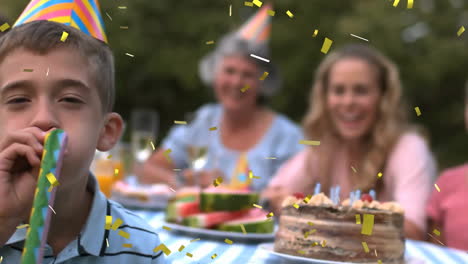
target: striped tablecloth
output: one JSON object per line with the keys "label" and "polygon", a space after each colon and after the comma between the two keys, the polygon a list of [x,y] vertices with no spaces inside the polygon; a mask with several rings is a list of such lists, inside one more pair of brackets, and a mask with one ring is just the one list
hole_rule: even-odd
{"label": "striped tablecloth", "polygon": [[[234,243],[231,245],[219,240],[215,240],[203,239],[190,243],[195,237],[188,236],[162,229],[164,222],[164,213],[138,210],[133,211],[139,215],[155,228],[160,236],[161,240],[172,252],[168,258],[168,262],[176,264],[189,263],[217,263],[226,264],[231,263],[235,264],[262,263],[293,263],[281,257],[275,256],[261,249],[258,244],[244,243],[240,243],[232,239]],[[410,264],[420,264],[424,263],[429,264],[468,264],[468,253],[457,250],[419,241],[406,240],[406,257],[412,260]],[[178,251],[181,245],[186,247],[180,252]],[[191,253],[193,257],[186,256],[186,253]],[[213,254],[217,254],[216,258],[212,259]]]}

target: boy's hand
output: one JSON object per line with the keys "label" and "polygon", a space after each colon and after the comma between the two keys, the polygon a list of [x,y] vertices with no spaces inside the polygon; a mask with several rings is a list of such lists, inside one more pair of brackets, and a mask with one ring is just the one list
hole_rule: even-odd
{"label": "boy's hand", "polygon": [[9,132],[2,137],[0,141],[0,223],[20,222],[28,218],[33,201],[41,161],[41,157],[43,150],[43,143],[46,133],[36,127],[32,127],[13,132]]}

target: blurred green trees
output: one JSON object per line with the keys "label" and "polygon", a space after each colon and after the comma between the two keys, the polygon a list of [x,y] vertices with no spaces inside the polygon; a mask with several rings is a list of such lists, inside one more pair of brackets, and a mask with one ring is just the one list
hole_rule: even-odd
{"label": "blurred green trees", "polygon": [[[272,60],[280,66],[285,81],[282,91],[270,102],[273,108],[299,122],[306,110],[310,85],[313,79],[313,72],[325,55],[319,52],[325,36],[333,40],[332,50],[347,43],[364,41],[351,37],[351,33],[368,39],[370,44],[381,50],[399,66],[413,120],[427,128],[431,136],[431,145],[442,168],[468,161],[468,141],[463,122],[464,92],[464,82],[468,77],[467,32],[459,37],[455,34],[462,25],[468,26],[468,3],[462,0],[416,0],[412,9],[406,9],[407,0],[401,0],[397,7],[393,7],[393,0],[362,0],[358,1],[324,0],[278,0],[273,2],[276,13],[273,19],[272,46]],[[100,0],[110,44],[115,52],[117,68],[117,99],[116,110],[128,119],[131,109],[138,107],[151,107],[161,114],[160,137],[164,135],[175,120],[183,120],[186,113],[213,99],[210,88],[202,85],[198,77],[198,63],[201,57],[213,49],[214,45],[205,45],[208,40],[218,40],[224,34],[234,29],[256,11],[257,7],[246,7],[243,0],[219,0],[183,1],[161,0],[156,1],[142,0],[121,1]],[[13,22],[30,0],[1,0],[0,12],[5,13]],[[415,105],[421,109],[422,115],[417,118],[414,109]],[[285,13],[289,9],[295,16],[290,19]],[[311,37],[315,29],[319,30],[318,37]],[[229,5],[232,5],[232,17],[229,16]]]}

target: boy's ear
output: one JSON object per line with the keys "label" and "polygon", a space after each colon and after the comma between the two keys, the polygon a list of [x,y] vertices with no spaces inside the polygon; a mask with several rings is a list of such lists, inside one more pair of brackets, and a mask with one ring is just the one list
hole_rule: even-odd
{"label": "boy's ear", "polygon": [[122,134],[123,128],[123,120],[121,116],[117,113],[113,112],[106,115],[106,119],[105,123],[100,132],[98,140],[97,149],[103,152],[107,151],[113,148],[116,143],[120,140]]}

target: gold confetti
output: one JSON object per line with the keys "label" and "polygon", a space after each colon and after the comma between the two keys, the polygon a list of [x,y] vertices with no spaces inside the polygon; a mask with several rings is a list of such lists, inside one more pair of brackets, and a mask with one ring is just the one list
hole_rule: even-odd
{"label": "gold confetti", "polygon": [[309,236],[310,232],[308,231],[304,233],[304,238],[307,238]]}
{"label": "gold confetti", "polygon": [[171,228],[166,226],[162,226],[162,228],[168,231],[171,231]]}
{"label": "gold confetti", "polygon": [[242,230],[243,234],[246,234],[246,232],[245,228],[243,224],[240,225]]}
{"label": "gold confetti", "polygon": [[108,155],[107,159],[111,159],[112,157],[112,155]]}
{"label": "gold confetti", "polygon": [[229,7],[229,16],[232,16],[232,3]]}
{"label": "gold confetti", "polygon": [[117,230],[122,224],[123,222],[119,217],[116,221],[115,219],[114,225],[113,223],[111,229],[113,230]]}
{"label": "gold confetti", "polygon": [[234,242],[227,238],[223,241],[226,243],[232,245],[233,243]]}
{"label": "gold confetti", "polygon": [[125,6],[120,6],[119,5],[118,9],[124,10],[128,8]]}
{"label": "gold confetti", "polygon": [[290,18],[293,18],[294,17],[293,13],[289,10],[287,10],[286,13]]}
{"label": "gold confetti", "polygon": [[3,32],[9,29],[10,27],[10,25],[8,23],[4,23],[4,24],[0,26],[0,31]]}
{"label": "gold confetti", "polygon": [[324,240],[321,242],[321,246],[324,247],[326,246],[326,240]]}
{"label": "gold confetti", "polygon": [[263,3],[261,1],[257,0],[254,0],[252,1],[254,5],[255,4],[257,7],[261,7]]}
{"label": "gold confetti", "polygon": [[361,224],[361,219],[360,214],[356,214],[355,216],[356,220],[356,224]]}
{"label": "gold confetti", "polygon": [[312,229],[311,231],[310,229],[310,234],[312,234],[316,232],[316,229]]}
{"label": "gold confetti", "polygon": [[269,73],[265,71],[262,76],[261,76],[259,80],[263,80],[262,81],[266,79],[266,78],[269,74]]}
{"label": "gold confetti", "polygon": [[419,116],[421,115],[421,111],[420,111],[419,107],[416,107],[414,108],[418,117]]}
{"label": "gold confetti", "polygon": [[325,37],[321,50],[322,53],[327,54],[333,42],[332,40],[326,37]]}
{"label": "gold confetti", "polygon": [[164,152],[165,157],[167,158],[170,163],[171,161],[171,159],[169,155],[172,151],[170,148],[165,151]]}
{"label": "gold confetti", "polygon": [[253,174],[252,171],[249,171],[249,178],[252,179],[253,178]]}
{"label": "gold confetti", "polygon": [[51,185],[54,186],[54,187],[59,185],[59,183],[56,178],[52,173],[48,173],[46,176]]}
{"label": "gold confetti", "polygon": [[269,218],[273,216],[275,215],[273,214],[275,213],[271,212],[266,216]]}
{"label": "gold confetti", "polygon": [[155,147],[152,141],[150,141],[150,144],[154,152],[155,148]]}
{"label": "gold confetti", "polygon": [[377,176],[380,178],[383,176],[382,172],[379,172]]}
{"label": "gold confetti", "polygon": [[306,253],[302,250],[298,250],[297,252],[300,254],[304,255]]}
{"label": "gold confetti", "polygon": [[[170,187],[169,188],[170,190],[175,193],[176,191]],[[174,170],[175,170],[175,169],[174,168]],[[179,168],[179,170],[180,170],[180,169]]]}
{"label": "gold confetti", "polygon": [[319,30],[317,29],[315,29],[312,37],[316,37],[318,34]]}
{"label": "gold confetti", "polygon": [[444,243],[443,243],[435,237],[429,233],[427,233],[429,236],[435,240],[440,244],[444,246],[445,246]]}
{"label": "gold confetti", "polygon": [[112,17],[106,12],[106,14],[111,21],[112,21]]}
{"label": "gold confetti", "polygon": [[369,250],[368,246],[366,242],[362,242],[362,246],[363,246],[365,252],[368,253],[369,251]]}
{"label": "gold confetti", "polygon": [[190,240],[190,243],[197,241],[201,240],[199,239],[201,238],[195,238],[197,239]]}
{"label": "gold confetti", "polygon": [[382,261],[380,259],[376,262],[378,262],[378,264],[382,264]]}
{"label": "gold confetti", "polygon": [[209,129],[210,131],[214,131],[217,130],[217,127],[210,127]]}
{"label": "gold confetti", "polygon": [[310,195],[309,195],[305,197],[303,201],[307,204],[310,200],[312,196]]}
{"label": "gold confetti", "polygon": [[206,44],[209,45],[216,43],[212,40],[211,41],[207,41]]}
{"label": "gold confetti", "polygon": [[33,72],[33,69],[24,69],[23,72]]}
{"label": "gold confetti", "polygon": [[297,209],[299,209],[299,205],[296,203],[294,203],[293,206],[294,207]]}
{"label": "gold confetti", "polygon": [[351,167],[354,173],[357,173],[357,171],[352,165]]}
{"label": "gold confetti", "polygon": [[127,248],[132,248],[132,244],[128,243],[126,243],[121,246]]}
{"label": "gold confetti", "polygon": [[120,169],[116,168],[114,170],[114,175],[117,176],[119,172],[119,170]]}
{"label": "gold confetti", "polygon": [[29,224],[24,224],[17,226],[16,229],[21,229],[29,227]]}
{"label": "gold confetti", "polygon": [[457,34],[458,38],[459,37],[463,34],[465,30],[464,26],[461,26],[458,31]]}
{"label": "gold confetti", "polygon": [[217,256],[217,254],[214,254],[210,257],[213,259],[215,259]]}
{"label": "gold confetti", "polygon": [[407,5],[407,9],[412,9],[413,8],[414,0],[408,0]]}
{"label": "gold confetti", "polygon": [[246,6],[253,7],[253,2],[249,2],[245,1],[244,4]]}
{"label": "gold confetti", "polygon": [[354,34],[349,34],[354,37],[368,42],[368,40],[359,36],[358,36]]}
{"label": "gold confetti", "polygon": [[434,185],[437,191],[440,192],[440,190],[439,186],[435,183]]}
{"label": "gold confetti", "polygon": [[250,87],[247,83],[242,89],[241,87],[241,92],[243,92],[243,93],[247,91]]}
{"label": "gold confetti", "polygon": [[105,222],[105,228],[106,230],[110,230],[112,225],[112,216],[106,215]]}
{"label": "gold confetti", "polygon": [[183,245],[181,245],[178,250],[180,252],[186,247]]}
{"label": "gold confetti", "polygon": [[128,29],[128,26],[120,26],[120,29]]}
{"label": "gold confetti", "polygon": [[363,223],[361,231],[361,234],[368,235],[372,235],[373,228],[374,222],[374,215],[370,214],[364,214],[363,217]]}
{"label": "gold confetti", "polygon": [[49,205],[48,206],[54,214],[56,214],[55,210]]}
{"label": "gold confetti", "polygon": [[68,33],[64,31],[63,32],[60,40],[63,42],[65,42],[67,40],[69,33]]}
{"label": "gold confetti", "polygon": [[186,255],[187,256],[191,258],[194,256],[192,254],[187,252]]}
{"label": "gold confetti", "polygon": [[377,257],[378,255],[377,256],[377,251],[378,250],[374,249],[375,256]]}
{"label": "gold confetti", "polygon": [[46,76],[50,75],[49,74],[49,68],[47,68]]}
{"label": "gold confetti", "polygon": [[187,122],[185,121],[179,121],[175,120],[174,123],[174,124],[187,125]]}
{"label": "gold confetti", "polygon": [[307,223],[309,226],[313,226],[314,224],[312,222],[308,221]]}
{"label": "gold confetti", "polygon": [[397,7],[400,1],[401,0],[395,0],[393,4],[394,7]]}
{"label": "gold confetti", "polygon": [[216,187],[220,185],[223,181],[223,178],[221,177],[216,178],[213,182],[213,185]]}
{"label": "gold confetti", "polygon": [[134,55],[129,53],[126,53],[124,54],[130,57],[134,57]]}
{"label": "gold confetti", "polygon": [[434,229],[433,232],[435,235],[440,236],[440,231],[438,229]]}
{"label": "gold confetti", "polygon": [[314,146],[318,146],[320,145],[320,141],[305,140],[301,140],[300,139],[299,144],[308,145]]}
{"label": "gold confetti", "polygon": [[3,260],[3,256],[0,256],[0,262],[1,264]]}
{"label": "gold confetti", "polygon": [[119,235],[127,239],[131,238],[130,237],[130,234],[122,230],[119,230],[118,235]]}
{"label": "gold confetti", "polygon": [[275,11],[271,10],[269,10],[267,11],[268,15],[273,16],[275,16]]}
{"label": "gold confetti", "polygon": [[262,206],[255,204],[252,205],[257,208],[262,209]]}
{"label": "gold confetti", "polygon": [[164,252],[163,253],[167,256],[171,254],[171,249],[170,251],[164,243],[161,243],[161,244],[154,248],[153,251],[156,252],[160,250]]}
{"label": "gold confetti", "polygon": [[267,157],[264,159],[278,159],[275,157]]}
{"label": "gold confetti", "polygon": [[109,247],[109,242],[107,237],[106,240],[107,247]]}

